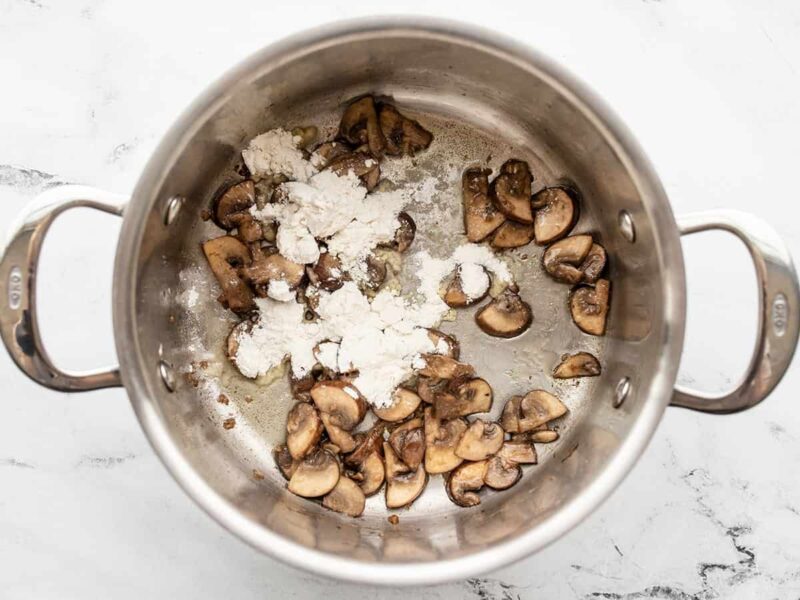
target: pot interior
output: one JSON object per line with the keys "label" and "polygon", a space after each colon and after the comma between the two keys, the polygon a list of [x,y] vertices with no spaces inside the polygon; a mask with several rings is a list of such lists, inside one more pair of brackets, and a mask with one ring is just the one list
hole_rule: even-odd
{"label": "pot interior", "polygon": [[[155,446],[171,445],[204,483],[248,520],[246,538],[268,551],[272,533],[309,549],[366,563],[422,563],[468,556],[526,535],[533,551],[576,521],[570,514],[632,435],[647,411],[646,438],[666,403],[671,385],[668,310],[682,290],[670,289],[662,240],[677,244],[677,235],[657,183],[645,178],[592,112],[545,67],[513,57],[513,53],[448,33],[396,28],[323,37],[308,45],[290,43],[264,51],[224,80],[177,125],[149,166],[135,194],[125,233],[135,237],[133,255],[118,258],[129,270],[129,281],[117,284],[132,300],[132,317],[136,333],[135,345],[119,342],[127,379],[137,403],[145,403],[155,414],[164,437]],[[505,492],[484,492],[478,508],[458,508],[446,498],[442,476],[432,477],[423,496],[390,525],[381,492],[368,500],[364,516],[353,520],[289,493],[272,459],[272,448],[283,441],[286,415],[292,405],[285,376],[266,388],[240,376],[224,356],[225,337],[237,319],[216,302],[218,290],[200,250],[200,243],[223,232],[199,217],[222,185],[236,180],[241,151],[251,137],[272,128],[317,124],[323,139],[333,133],[348,99],[367,93],[386,96],[435,134],[431,148],[413,160],[386,158],[384,173],[398,183],[421,187],[434,197],[434,209],[407,208],[419,228],[411,252],[425,249],[442,258],[464,241],[460,191],[460,177],[465,166],[483,163],[494,169],[510,157],[528,160],[534,175],[534,190],[566,182],[581,191],[580,221],[573,232],[591,232],[608,251],[612,297],[606,337],[583,335],[570,319],[567,303],[569,286],[549,280],[541,267],[542,248],[534,244],[506,253],[524,299],[532,305],[535,322],[525,334],[511,341],[488,337],[474,325],[474,309],[461,309],[456,320],[440,328],[459,337],[463,357],[494,387],[493,419],[509,397],[539,387],[556,393],[571,410],[558,424],[559,441],[536,445],[540,464],[524,468],[523,480]],[[561,354],[587,350],[600,358],[604,372],[597,378],[557,381],[550,375]],[[184,196],[187,202],[170,225],[163,224],[164,207],[173,194]],[[177,373],[174,393],[167,390],[156,369],[160,355]],[[621,210],[629,211],[637,230],[634,244],[623,237],[617,222]],[[630,379],[630,392],[621,407],[613,407],[621,379]],[[669,217],[659,232],[654,221],[660,210]],[[236,419],[233,429],[222,428],[228,418]]]}

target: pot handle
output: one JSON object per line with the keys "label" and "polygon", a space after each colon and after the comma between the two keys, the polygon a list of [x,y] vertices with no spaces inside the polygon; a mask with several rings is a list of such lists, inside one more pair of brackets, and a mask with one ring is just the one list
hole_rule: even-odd
{"label": "pot handle", "polygon": [[790,365],[800,333],[800,291],[797,277],[788,248],[775,230],[759,218],[744,212],[733,210],[712,210],[686,214],[676,218],[681,236],[708,230],[723,230],[735,234],[746,246],[754,263],[759,291],[759,318],[755,350],[743,379],[734,390],[723,395],[716,395],[693,391],[676,385],[671,404],[712,413],[731,413],[753,407],[767,397],[784,375]]}
{"label": "pot handle", "polygon": [[51,189],[41,194],[12,227],[0,260],[0,335],[10,355],[19,368],[31,379],[47,388],[63,391],[86,391],[122,385],[119,369],[115,366],[91,372],[72,373],[63,371],[52,363],[42,343],[36,311],[36,277],[41,247],[50,226],[59,215],[72,208],[86,207],[121,216],[127,201],[126,197],[86,187],[69,185]]}

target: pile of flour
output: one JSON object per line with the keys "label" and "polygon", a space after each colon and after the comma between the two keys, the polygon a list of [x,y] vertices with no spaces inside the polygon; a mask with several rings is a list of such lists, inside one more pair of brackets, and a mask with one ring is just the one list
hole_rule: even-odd
{"label": "pile of flour", "polygon": [[295,301],[293,294],[270,283],[270,297],[256,299],[259,316],[251,330],[241,329],[237,335],[238,349],[234,361],[243,375],[253,378],[263,375],[289,358],[293,377],[304,377],[318,363],[338,373],[357,373],[353,383],[369,403],[377,407],[390,406],[394,389],[412,374],[422,354],[446,351],[446,344],[435,345],[426,329],[437,326],[449,309],[440,296],[439,289],[443,279],[457,270],[465,293],[471,298],[481,297],[489,286],[488,271],[502,284],[512,281],[507,265],[484,246],[466,243],[445,259],[434,258],[424,251],[410,257],[420,279],[419,294],[408,300],[389,290],[380,291],[371,301],[359,290],[358,282],[366,276],[365,259],[377,245],[392,240],[399,225],[397,215],[413,198],[413,192],[401,190],[368,194],[352,172],[343,176],[327,171],[319,171],[302,157],[289,133],[276,129],[254,138],[243,154],[252,173],[260,178],[281,174],[297,180],[283,184],[286,201],[252,209],[253,214],[262,221],[276,221],[279,225],[276,243],[282,256],[302,264],[315,263],[324,248],[338,257],[351,278],[337,291],[308,290],[319,298],[316,322],[305,321],[305,306]]}

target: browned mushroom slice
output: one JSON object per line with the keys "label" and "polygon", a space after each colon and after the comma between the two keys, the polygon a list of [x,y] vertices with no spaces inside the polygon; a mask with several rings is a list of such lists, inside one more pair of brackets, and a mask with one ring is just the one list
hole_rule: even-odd
{"label": "browned mushroom slice", "polygon": [[310,391],[312,399],[319,410],[331,416],[331,423],[346,431],[351,431],[364,417],[366,410],[366,403],[357,390],[350,382],[339,380],[318,381]]}
{"label": "browned mushroom slice", "polygon": [[488,461],[487,467],[484,479],[484,483],[488,486],[496,490],[504,490],[509,488],[518,482],[523,473],[517,463],[508,460],[498,455],[491,457]]}
{"label": "browned mushroom slice", "polygon": [[429,404],[434,404],[436,396],[445,391],[448,386],[449,380],[425,377],[419,377],[417,384],[417,393],[423,401]]}
{"label": "browned mushroom slice", "polygon": [[336,485],[340,476],[340,469],[339,464],[333,454],[326,450],[318,450],[304,459],[297,467],[289,481],[288,487],[289,491],[299,496],[313,498],[323,496],[331,491]]}
{"label": "browned mushroom slice", "polygon": [[551,430],[548,429],[544,430],[531,432],[530,437],[531,441],[538,443],[551,443],[557,440],[559,436],[558,432]]}
{"label": "browned mushroom slice", "polygon": [[415,418],[397,427],[392,432],[389,438],[389,442],[399,459],[412,470],[416,469],[423,460],[425,449],[425,439],[423,429],[423,421],[419,418]]}
{"label": "browned mushroom slice", "polygon": [[501,414],[500,423],[504,430],[508,433],[518,433],[520,430],[519,425],[521,396],[512,396],[506,403]]}
{"label": "browned mushroom slice", "polygon": [[357,146],[367,144],[372,155],[377,158],[382,156],[386,146],[386,140],[381,130],[373,98],[372,96],[366,96],[349,104],[343,115],[339,129],[339,137]]}
{"label": "browned mushroom slice", "polygon": [[384,262],[371,254],[366,257],[366,270],[367,276],[364,281],[364,285],[367,290],[378,291],[385,280],[387,275],[387,268]]}
{"label": "browned mushroom slice", "polygon": [[533,204],[538,208],[534,221],[534,235],[537,244],[546,245],[567,235],[577,221],[578,215],[578,207],[571,191],[560,187],[552,187],[538,192],[533,198]]}
{"label": "browned mushroom slice", "polygon": [[433,139],[433,135],[421,126],[418,122],[403,115],[391,104],[382,103],[379,107],[379,121],[381,129],[386,141],[386,153],[390,155],[413,155],[420,151],[429,147]]}
{"label": "browned mushroom slice", "polygon": [[588,256],[593,244],[591,235],[584,235],[569,236],[548,246],[543,255],[543,264],[546,272],[553,278],[559,281],[571,284],[578,284],[584,276],[582,265],[584,261]]}
{"label": "browned mushroom slice", "polygon": [[534,429],[566,414],[567,408],[557,397],[543,390],[533,390],[524,396],[520,403],[519,431],[525,433]]}
{"label": "browned mushroom slice", "polygon": [[309,454],[319,441],[323,430],[323,424],[317,411],[312,405],[304,402],[299,402],[288,413],[286,428],[287,434],[286,445],[293,459],[300,460]]}
{"label": "browned mushroom slice", "polygon": [[516,292],[506,288],[501,294],[479,310],[475,316],[476,323],[487,334],[496,337],[510,338],[519,335],[529,327],[533,319],[530,305],[523,301]]}
{"label": "browned mushroom slice", "polygon": [[501,249],[518,248],[526,245],[532,241],[534,237],[534,229],[533,225],[520,223],[508,220],[504,222],[500,226],[494,233],[490,243],[494,248]]}
{"label": "browned mushroom slice", "polygon": [[478,266],[473,274],[473,278],[477,284],[474,289],[465,291],[462,279],[462,267],[460,267],[449,277],[449,281],[445,285],[443,299],[448,306],[455,308],[460,308],[470,306],[484,299],[488,293],[491,283],[487,272],[482,266]]}
{"label": "browned mushroom slice", "polygon": [[459,362],[451,357],[437,354],[426,354],[422,355],[426,365],[417,372],[422,376],[443,379],[454,379],[464,377],[468,377],[474,374],[474,368],[470,365]]}
{"label": "browned mushroom slice", "polygon": [[555,378],[562,379],[597,376],[601,373],[601,367],[597,358],[591,354],[586,352],[581,352],[564,357],[561,362],[554,370],[553,375]]}
{"label": "browned mushroom slice", "polygon": [[355,436],[358,444],[355,450],[343,459],[347,466],[357,466],[364,462],[370,454],[377,452],[380,453],[382,449],[383,437],[385,426],[383,423],[378,422],[365,434],[360,432]]}
{"label": "browned mushroom slice", "polygon": [[531,190],[532,176],[528,164],[524,161],[512,159],[507,161],[502,165],[500,173],[491,184],[490,195],[498,209],[508,218],[524,224],[530,224],[534,222],[531,201]]}
{"label": "browned mushroom slice", "polygon": [[203,243],[202,248],[210,267],[222,289],[220,300],[224,305],[235,312],[245,312],[251,310],[255,307],[253,291],[238,274],[237,269],[250,264],[251,260],[247,247],[239,240],[230,236],[222,236]]}
{"label": "browned mushroom slice", "polygon": [[450,471],[460,464],[464,460],[455,454],[455,448],[468,426],[467,422],[462,418],[443,420],[436,418],[433,409],[425,408],[424,427],[426,444],[425,455],[425,469],[429,474],[444,473]]}
{"label": "browned mushroom slice", "polygon": [[484,484],[484,480],[488,466],[488,461],[484,461],[463,463],[452,471],[447,479],[446,486],[446,490],[451,500],[456,504],[463,507],[470,507],[480,504],[480,498],[476,492],[482,488]]}
{"label": "browned mushroom slice", "polygon": [[318,135],[318,128],[315,126],[303,126],[301,127],[296,127],[291,129],[291,133],[293,137],[301,138],[299,140],[298,147],[304,148],[314,143]]}
{"label": "browned mushroom slice", "polygon": [[212,214],[214,222],[220,227],[227,230],[235,229],[238,225],[230,218],[248,209],[255,203],[255,185],[253,181],[248,179],[228,187],[215,199]]}
{"label": "browned mushroom slice", "polygon": [[491,170],[474,167],[466,170],[462,178],[462,193],[464,216],[464,223],[468,241],[473,242],[479,242],[483,240],[498,228],[505,221],[505,217],[498,209],[489,197],[489,186],[488,177]]}
{"label": "browned mushroom slice", "polygon": [[386,488],[385,499],[387,508],[400,508],[410,505],[422,492],[427,482],[427,474],[421,464],[414,470],[410,470],[408,466],[400,461],[389,443],[384,443],[384,451],[386,475]]}
{"label": "browned mushroom slice", "polygon": [[329,439],[334,444],[339,448],[339,452],[344,453],[352,452],[356,447],[356,442],[352,435],[347,431],[338,426],[333,421],[336,419],[327,413],[324,412],[319,415]]}
{"label": "browned mushroom slice", "polygon": [[373,408],[373,411],[378,418],[388,422],[396,422],[401,421],[411,415],[417,408],[421,402],[420,396],[415,392],[406,388],[398,387],[393,394],[392,399],[392,404],[384,408]]}
{"label": "browned mushroom slice", "polygon": [[385,476],[384,462],[378,452],[372,452],[357,466],[358,470],[352,477],[359,485],[366,496],[370,496],[378,491],[384,482]]}
{"label": "browned mushroom slice", "polygon": [[355,152],[341,155],[329,161],[326,168],[332,171],[338,175],[343,176],[350,172],[361,180],[369,191],[375,188],[380,178],[380,168],[378,160],[372,157],[370,154],[362,152]]}
{"label": "browned mushroom slice", "polygon": [[438,330],[430,328],[428,331],[428,336],[435,346],[435,353],[443,355],[458,360],[460,353],[460,346],[455,337],[446,334]]}
{"label": "browned mushroom slice", "polygon": [[273,453],[276,464],[279,470],[285,479],[289,480],[300,462],[293,458],[286,445],[280,445],[275,448]]}
{"label": "browned mushroom slice", "polygon": [[570,308],[572,317],[576,325],[584,332],[593,335],[600,336],[605,333],[606,321],[609,307],[610,281],[603,279],[599,279],[594,287],[582,286],[574,290],[570,297]]}
{"label": "browned mushroom slice", "polygon": [[325,168],[333,161],[339,157],[351,153],[352,149],[349,145],[341,142],[331,141],[319,144],[312,155],[312,161],[318,168]]}
{"label": "browned mushroom slice", "polygon": [[338,289],[343,285],[344,279],[344,275],[341,265],[341,261],[335,256],[329,252],[321,253],[316,264],[312,267],[307,267],[306,270],[310,281],[315,285],[327,291],[334,291]]}
{"label": "browned mushroom slice", "polygon": [[278,253],[273,253],[253,262],[250,266],[244,267],[240,270],[241,275],[254,286],[268,285],[272,281],[284,281],[290,289],[296,289],[302,281],[306,270],[303,265],[290,261]]}
{"label": "browned mushroom slice", "polygon": [[493,455],[500,449],[503,444],[504,436],[504,431],[498,424],[477,419],[473,421],[458,443],[455,450],[456,455],[466,460],[473,461],[478,461],[483,460]]}
{"label": "browned mushroom slice", "polygon": [[528,441],[505,441],[496,455],[505,459],[505,460],[520,464],[537,464],[537,455],[533,444]]}
{"label": "browned mushroom slice", "polygon": [[453,394],[447,392],[438,394],[433,402],[437,418],[445,419],[490,411],[493,397],[491,386],[484,380],[480,378],[474,378],[466,381],[458,386]]}
{"label": "browned mushroom slice", "polygon": [[411,245],[415,237],[416,229],[416,225],[413,219],[405,212],[400,212],[397,218],[400,225],[396,231],[393,246],[397,251],[402,253],[406,252]]}
{"label": "browned mushroom slice", "polygon": [[254,244],[254,248],[258,246],[254,243],[260,241],[264,235],[262,225],[248,212],[244,212],[231,216],[231,220],[236,224],[237,232],[236,237],[246,244]]}
{"label": "browned mushroom slice", "polygon": [[580,267],[583,274],[582,282],[587,283],[595,283],[598,279],[605,267],[607,258],[605,249],[601,245],[594,243]]}
{"label": "browned mushroom slice", "polygon": [[[290,389],[294,398],[308,403],[311,399],[309,392],[317,380],[314,373],[310,372],[299,378],[290,374],[289,380],[290,384]],[[229,353],[230,351],[230,344],[229,346]]]}
{"label": "browned mushroom slice", "polygon": [[341,476],[335,486],[329,493],[325,495],[322,501],[322,505],[331,510],[342,513],[351,517],[358,517],[363,513],[365,506],[365,494],[362,490],[359,485],[347,477]]}

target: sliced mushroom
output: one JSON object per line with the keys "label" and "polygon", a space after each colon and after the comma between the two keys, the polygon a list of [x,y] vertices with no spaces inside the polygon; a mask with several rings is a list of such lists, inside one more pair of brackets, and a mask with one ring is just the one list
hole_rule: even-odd
{"label": "sliced mushroom", "polygon": [[[489,276],[484,267],[477,265],[461,265],[450,277],[444,288],[443,299],[448,306],[455,308],[467,307],[483,300],[489,292],[490,284]],[[469,276],[469,286],[465,285],[464,276]],[[469,269],[468,274],[464,273],[464,269]]]}
{"label": "sliced mushroom", "polygon": [[567,235],[577,221],[578,215],[578,207],[574,191],[561,187],[552,187],[543,190],[534,195],[532,202],[537,209],[534,221],[534,232],[536,243],[542,245],[547,245]]}
{"label": "sliced mushroom", "polygon": [[340,466],[334,455],[326,450],[319,450],[304,459],[297,467],[289,481],[288,487],[289,491],[299,496],[310,498],[323,496],[332,490],[336,485],[340,476]]}
{"label": "sliced mushroom", "polygon": [[417,408],[421,402],[420,396],[412,390],[402,387],[398,387],[393,394],[392,400],[392,404],[384,408],[373,408],[373,411],[378,418],[388,422],[396,422],[401,421],[411,415]]}
{"label": "sliced mushroom", "polygon": [[299,138],[298,147],[305,148],[316,141],[318,134],[318,128],[315,126],[305,126],[303,127],[296,127],[291,130],[292,136]]}
{"label": "sliced mushroom", "polygon": [[291,261],[277,253],[273,253],[253,262],[249,265],[240,269],[240,274],[254,286],[268,285],[271,281],[284,281],[290,289],[296,289],[302,281],[306,270],[303,265]]}
{"label": "sliced mushroom", "polygon": [[433,135],[414,120],[404,116],[391,104],[381,103],[378,110],[380,126],[386,141],[385,152],[390,155],[413,155],[420,151],[429,147],[433,139]]}
{"label": "sliced mushroom", "polygon": [[317,382],[310,391],[311,397],[318,409],[322,412],[330,415],[332,424],[346,431],[351,431],[364,417],[366,410],[366,403],[358,391],[351,383],[341,380],[328,380]]}
{"label": "sliced mushroom", "polygon": [[482,488],[484,484],[484,480],[488,466],[488,461],[483,460],[478,462],[470,462],[462,464],[453,470],[447,479],[446,488],[449,497],[456,504],[463,507],[470,507],[480,504],[480,498],[476,492]]}
{"label": "sliced mushroom", "polygon": [[428,336],[435,346],[435,353],[443,355],[458,360],[460,353],[460,346],[455,337],[446,334],[438,330],[430,328],[428,331]]}
{"label": "sliced mushroom", "polygon": [[373,452],[366,457],[358,467],[358,471],[353,477],[357,482],[366,496],[370,496],[378,491],[384,482],[385,474],[384,462],[381,456],[378,452]]}
{"label": "sliced mushroom", "polygon": [[240,213],[250,208],[255,202],[255,183],[250,179],[234,184],[228,187],[215,199],[212,212],[212,216],[215,223],[220,227],[227,230],[231,230],[238,226],[231,218]]}
{"label": "sliced mushroom", "polygon": [[474,373],[474,368],[470,365],[459,362],[452,357],[436,354],[425,354],[421,356],[425,362],[425,366],[418,370],[418,374],[427,377],[443,379],[453,379],[472,376]]}
{"label": "sliced mushroom", "polygon": [[286,444],[290,454],[296,460],[302,459],[310,453],[319,441],[323,431],[323,424],[317,411],[312,405],[304,402],[299,402],[288,413],[286,428],[287,433]]}
{"label": "sliced mushroom", "polygon": [[484,478],[484,483],[488,486],[496,490],[504,490],[509,488],[518,482],[523,473],[517,463],[508,460],[499,455],[491,457],[488,461],[486,472]]}
{"label": "sliced mushroom", "polygon": [[381,130],[373,97],[366,96],[349,104],[342,117],[339,129],[339,137],[357,146],[367,144],[370,152],[375,158],[379,158],[383,155],[386,145],[386,140]]}
{"label": "sliced mushroom", "polygon": [[524,161],[512,159],[507,161],[502,165],[500,173],[491,184],[490,195],[498,209],[508,218],[524,224],[530,224],[534,222],[531,201],[531,184],[533,179],[528,164]]}
{"label": "sliced mushroom", "polygon": [[324,412],[320,414],[320,418],[330,441],[338,447],[340,453],[348,453],[353,451],[356,447],[356,441],[350,433],[332,422],[336,419],[327,413]]}
{"label": "sliced mushroom", "polygon": [[438,394],[435,398],[434,405],[437,418],[445,419],[490,411],[493,397],[491,386],[484,380],[480,378],[474,378],[460,383],[453,393],[447,392]]}
{"label": "sliced mushroom", "polygon": [[[309,402],[311,399],[309,392],[317,380],[314,372],[310,372],[299,378],[290,374],[289,382],[292,395],[295,399],[305,402]],[[230,340],[229,342],[229,353],[230,351]]]}
{"label": "sliced mushroom", "polygon": [[[229,216],[228,220],[234,225],[237,231],[236,236],[242,242],[248,244],[252,244],[256,247],[255,242],[260,241],[263,237],[263,231],[261,223],[257,221],[253,215],[247,211],[243,211]],[[251,250],[251,257],[253,253]]]}
{"label": "sliced mushroom", "polygon": [[525,395],[520,402],[519,425],[519,432],[529,432],[549,422],[566,414],[567,408],[557,397],[550,393],[543,390],[533,390]]}
{"label": "sliced mushroom", "polygon": [[416,469],[423,460],[425,449],[425,439],[423,429],[423,421],[419,418],[415,418],[397,427],[392,433],[389,438],[389,442],[399,459],[412,470]]}
{"label": "sliced mushroom", "polygon": [[474,167],[466,170],[462,178],[462,195],[464,211],[464,223],[468,241],[473,242],[479,242],[483,240],[498,228],[505,221],[505,217],[498,209],[489,197],[489,184],[488,177],[492,170]]}
{"label": "sliced mushroom", "polygon": [[363,513],[365,506],[365,494],[362,490],[359,485],[347,477],[341,476],[335,486],[329,493],[325,495],[322,501],[322,505],[331,510],[345,514],[351,517],[358,517]]}
{"label": "sliced mushroom", "polygon": [[425,408],[424,429],[426,443],[425,456],[425,470],[431,474],[442,473],[450,471],[459,465],[464,460],[455,454],[455,448],[468,426],[467,422],[462,418],[443,420],[436,417],[432,408]]}
{"label": "sliced mushroom", "polygon": [[505,460],[520,464],[537,464],[537,455],[533,444],[528,441],[515,441],[505,441],[500,449],[497,453],[497,456],[501,457]]}
{"label": "sliced mushroom", "polygon": [[449,380],[425,377],[419,377],[417,384],[417,393],[423,401],[429,404],[433,404],[437,396],[445,391],[449,384]]}
{"label": "sliced mushroom", "polygon": [[569,236],[548,246],[543,255],[543,264],[546,272],[553,278],[564,283],[575,284],[579,283],[585,275],[582,269],[583,262],[588,256],[593,244],[591,236],[584,234]]}
{"label": "sliced mushroom", "polygon": [[523,396],[512,396],[506,403],[501,414],[500,423],[503,429],[508,433],[516,433],[520,432],[519,422],[520,414],[520,404],[522,400]]}
{"label": "sliced mushroom", "polygon": [[493,235],[490,243],[493,248],[501,249],[518,248],[526,245],[534,239],[534,229],[533,225],[520,223],[513,221],[507,220],[500,225]]}
{"label": "sliced mushroom", "polygon": [[373,453],[378,453],[382,452],[383,436],[385,429],[385,425],[379,422],[374,425],[366,434],[362,433],[356,434],[357,444],[357,448],[344,459],[345,464],[349,466],[357,466],[361,464]]}
{"label": "sliced mushroom", "polygon": [[413,471],[400,461],[389,443],[384,443],[384,451],[386,474],[386,486],[385,499],[387,508],[400,508],[410,505],[422,492],[427,482],[427,474],[421,464]]}
{"label": "sliced mushroom", "polygon": [[455,451],[456,455],[466,460],[473,461],[481,461],[493,455],[502,447],[504,438],[504,431],[497,423],[484,421],[481,419],[476,419],[462,436],[456,447]]}
{"label": "sliced mushroom", "polygon": [[597,243],[593,243],[589,252],[580,267],[583,274],[582,282],[587,283],[595,283],[598,279],[605,267],[607,257],[605,249]]}
{"label": "sliced mushroom", "polygon": [[223,236],[203,242],[202,248],[210,267],[222,289],[220,302],[235,312],[245,312],[251,310],[255,307],[253,291],[238,274],[237,269],[250,264],[251,260],[247,246],[237,239],[230,236]]}
{"label": "sliced mushroom", "polygon": [[564,357],[561,362],[554,370],[553,375],[555,378],[562,379],[597,376],[601,374],[601,366],[597,358],[591,354],[586,352],[581,352]]}
{"label": "sliced mushroom", "polygon": [[413,219],[405,212],[400,212],[397,217],[400,224],[395,233],[393,246],[397,251],[402,253],[406,252],[411,245],[415,237],[416,229],[416,225]]}
{"label": "sliced mushroom", "polygon": [[312,267],[307,267],[306,271],[309,277],[309,281],[315,285],[327,291],[334,291],[342,287],[344,280],[344,274],[342,270],[341,261],[335,256],[329,252],[321,253],[316,264]]}
{"label": "sliced mushroom", "polygon": [[364,281],[364,285],[367,290],[378,291],[379,289],[386,279],[387,273],[387,268],[384,262],[371,254],[366,257],[366,270],[367,276]]}
{"label": "sliced mushroom", "polygon": [[599,278],[594,287],[582,286],[574,290],[570,297],[570,310],[575,323],[583,332],[598,336],[604,335],[609,305],[610,287],[610,281]]}
{"label": "sliced mushroom", "polygon": [[280,472],[286,480],[290,480],[300,461],[294,459],[288,449],[287,445],[280,445],[274,448],[274,458]]}
{"label": "sliced mushroom", "polygon": [[506,290],[478,311],[475,316],[476,323],[487,334],[496,337],[510,338],[519,335],[527,329],[533,320],[533,316],[530,305],[523,301],[518,294],[510,289]]}
{"label": "sliced mushroom", "polygon": [[559,438],[558,432],[548,429],[543,430],[531,432],[530,437],[531,441],[538,443],[551,443],[555,441]]}
{"label": "sliced mushroom", "polygon": [[341,142],[329,141],[321,144],[314,150],[311,159],[315,166],[319,168],[325,168],[333,161],[339,157],[351,153],[352,149],[349,145]]}
{"label": "sliced mushroom", "polygon": [[343,176],[351,172],[363,182],[368,191],[373,190],[377,185],[380,179],[380,166],[378,160],[366,152],[352,152],[354,153],[343,154],[338,156],[327,163],[326,169],[332,171],[338,175]]}

